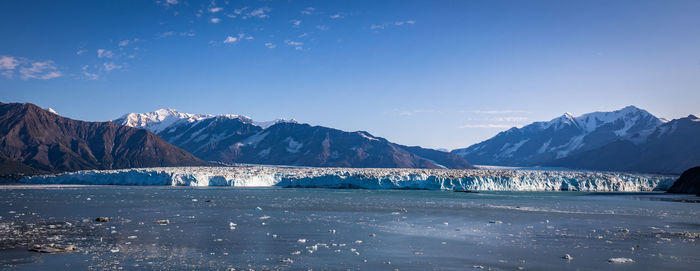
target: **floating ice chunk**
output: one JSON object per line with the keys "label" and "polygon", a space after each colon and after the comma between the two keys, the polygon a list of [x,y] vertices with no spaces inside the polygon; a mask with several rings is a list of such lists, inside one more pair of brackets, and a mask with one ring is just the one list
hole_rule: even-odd
{"label": "floating ice chunk", "polygon": [[564,254],[566,255],[562,256],[562,258],[567,260],[571,260],[574,258],[569,254]]}
{"label": "floating ice chunk", "polygon": [[620,263],[632,263],[636,262],[634,260],[629,258],[620,257],[618,258],[612,258],[608,259],[608,262],[611,263],[619,264]]}
{"label": "floating ice chunk", "polygon": [[305,239],[298,239],[297,242],[300,243],[305,243],[308,241]]}

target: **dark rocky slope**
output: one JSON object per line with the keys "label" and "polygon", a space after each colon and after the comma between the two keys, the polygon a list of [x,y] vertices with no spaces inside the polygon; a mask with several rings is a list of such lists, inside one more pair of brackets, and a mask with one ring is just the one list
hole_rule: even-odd
{"label": "dark rocky slope", "polygon": [[58,172],[88,169],[108,169],[163,166],[187,166],[204,165],[207,164],[183,150],[168,143],[156,135],[146,130],[128,127],[109,122],[87,122],[74,120],[57,115],[32,104],[0,103],[0,175],[7,177],[46,172]]}
{"label": "dark rocky slope", "polygon": [[700,166],[691,168],[682,173],[678,180],[674,183],[668,191],[668,193],[694,194],[700,195]]}

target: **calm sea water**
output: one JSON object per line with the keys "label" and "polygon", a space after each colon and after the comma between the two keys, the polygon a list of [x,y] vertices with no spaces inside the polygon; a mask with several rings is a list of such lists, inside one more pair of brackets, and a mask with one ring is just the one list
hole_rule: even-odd
{"label": "calm sea water", "polygon": [[[700,233],[700,203],[678,201],[696,197],[646,193],[515,192],[486,192],[471,194],[440,191],[379,190],[193,188],[171,187],[6,187],[0,188],[0,268],[20,270],[60,270],[121,268],[126,269],[256,269],[297,269],[463,270],[467,269],[518,270],[604,269],[627,270],[695,270],[700,264],[700,238],[691,233]],[[27,251],[32,244],[76,244],[79,250],[69,253],[45,254]],[[636,262],[620,264],[609,263],[608,258],[630,258]],[[103,223],[94,222],[95,217],[109,217],[111,221]],[[168,225],[158,225],[156,220],[170,220]],[[562,259],[568,253],[573,259]]]}

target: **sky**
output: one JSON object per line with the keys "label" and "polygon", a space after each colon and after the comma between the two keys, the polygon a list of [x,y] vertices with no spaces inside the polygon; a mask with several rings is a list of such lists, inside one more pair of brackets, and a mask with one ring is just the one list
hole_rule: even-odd
{"label": "sky", "polygon": [[449,149],[465,147],[489,138],[506,129],[555,118],[568,111],[575,115],[596,111],[611,111],[633,104],[657,116],[672,119],[700,112],[700,1],[644,0],[527,1],[232,1],[154,0],[130,1],[20,1],[0,0],[0,102],[30,102],[75,119],[98,121],[113,120],[128,112],[149,112],[161,108],[174,108],[181,112],[215,114],[225,113],[246,115],[260,121],[283,118],[350,131],[362,130],[400,144]]}

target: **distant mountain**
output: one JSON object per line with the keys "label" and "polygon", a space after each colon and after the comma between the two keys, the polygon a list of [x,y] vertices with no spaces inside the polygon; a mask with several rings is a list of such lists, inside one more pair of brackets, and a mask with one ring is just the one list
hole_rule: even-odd
{"label": "distant mountain", "polygon": [[151,113],[132,113],[114,121],[128,126],[141,127],[154,131],[165,140],[190,152],[201,159],[226,163],[241,163],[329,167],[440,168],[472,168],[471,164],[461,157],[449,153],[416,147],[409,147],[396,144],[362,131],[348,132],[330,128],[297,123],[293,120],[280,120],[269,122],[256,122],[247,117],[236,115],[201,115],[181,113],[173,110],[158,110]]}
{"label": "distant mountain", "polygon": [[547,165],[606,170],[616,170],[661,173],[674,173],[678,174],[692,167],[700,165],[700,119],[693,114],[685,118],[677,119],[663,124],[654,129],[637,133],[625,138],[619,139],[603,146],[549,162]]}
{"label": "distant mountain", "polygon": [[86,122],[69,119],[28,103],[0,103],[0,175],[14,177],[18,175],[81,170],[86,169],[107,169],[141,167],[206,165],[206,163],[183,150],[168,143],[156,135],[146,130],[128,127],[109,122]]}
{"label": "distant mountain", "polygon": [[464,149],[451,151],[476,164],[510,166],[554,166],[585,169],[633,171],[663,173],[679,173],[692,166],[699,165],[700,150],[697,139],[700,134],[696,127],[698,123],[691,117],[670,121],[656,117],[645,111],[631,105],[620,110],[609,112],[595,112],[576,117],[566,114],[547,122],[536,122],[521,128],[512,128],[498,134],[492,138]]}
{"label": "distant mountain", "polygon": [[597,148],[611,142],[639,132],[655,128],[664,122],[644,110],[631,106],[611,112],[597,112],[575,117],[568,113],[547,122],[536,122],[521,128],[512,128],[498,134],[492,138],[464,149],[453,150],[452,152],[465,158],[475,164],[513,166],[532,166],[569,156],[576,153]]}

